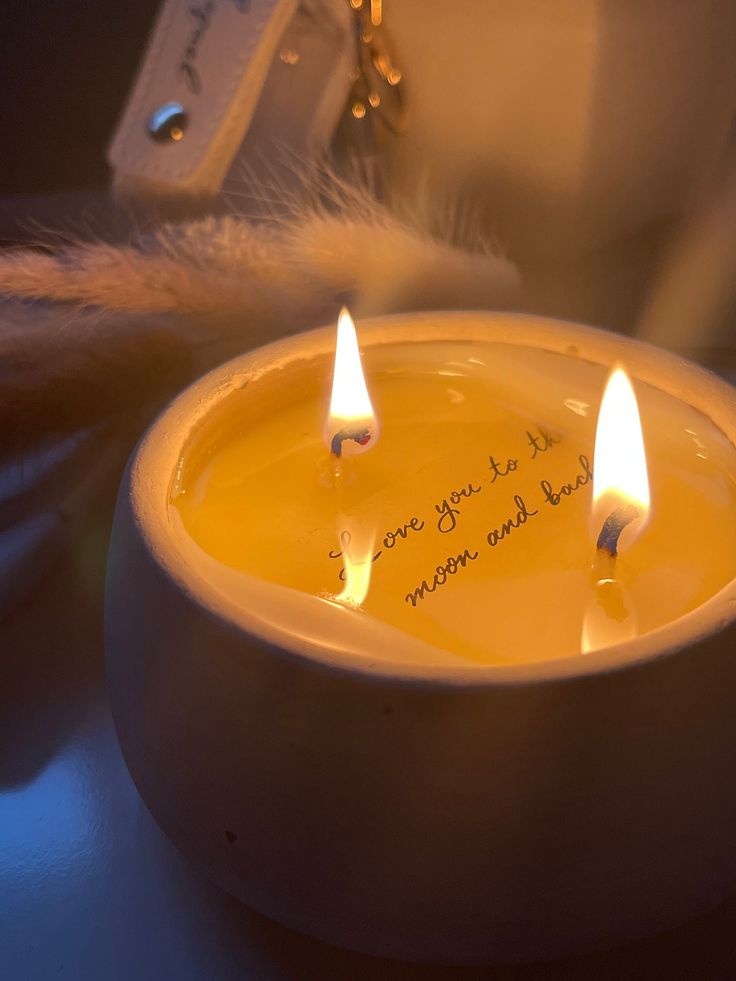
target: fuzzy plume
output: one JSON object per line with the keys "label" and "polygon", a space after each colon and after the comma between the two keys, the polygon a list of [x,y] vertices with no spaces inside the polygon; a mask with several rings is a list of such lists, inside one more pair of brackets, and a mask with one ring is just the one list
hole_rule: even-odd
{"label": "fuzzy plume", "polygon": [[157,393],[170,392],[191,378],[194,363],[191,347],[162,323],[130,322],[85,311],[63,318],[53,309],[5,304],[0,310],[3,325],[0,342],[0,458],[20,454],[53,438],[64,436],[113,417],[134,414]]}
{"label": "fuzzy plume", "polygon": [[80,426],[126,413],[131,407],[162,399],[209,365],[277,336],[330,320],[345,295],[359,315],[423,308],[503,308],[518,301],[519,281],[515,268],[479,235],[458,244],[456,227],[443,237],[427,233],[415,217],[379,203],[370,194],[329,176],[306,180],[297,192],[281,193],[274,214],[256,220],[231,216],[165,225],[122,244],[59,241],[52,251],[18,250],[0,256],[0,291],[8,298],[0,330],[0,454],[75,430]]}

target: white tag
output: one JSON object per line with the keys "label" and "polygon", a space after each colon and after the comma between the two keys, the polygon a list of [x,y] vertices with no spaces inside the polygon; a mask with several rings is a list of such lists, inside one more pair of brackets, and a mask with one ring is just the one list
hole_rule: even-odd
{"label": "white tag", "polygon": [[264,84],[259,102],[250,122],[247,133],[222,190],[237,193],[260,184],[263,188],[286,187],[293,181],[298,184],[302,166],[322,157],[328,149],[347,103],[355,62],[355,45],[351,12],[347,0],[303,0],[284,34]]}
{"label": "white tag", "polygon": [[[136,190],[162,195],[212,195],[219,189],[247,129],[279,42],[297,7],[297,0],[165,0],[124,114],[108,150],[108,160],[114,170],[114,182],[118,187],[133,183]],[[177,136],[181,138],[158,141],[152,137],[149,127],[153,114],[169,103],[179,103],[187,116]]]}

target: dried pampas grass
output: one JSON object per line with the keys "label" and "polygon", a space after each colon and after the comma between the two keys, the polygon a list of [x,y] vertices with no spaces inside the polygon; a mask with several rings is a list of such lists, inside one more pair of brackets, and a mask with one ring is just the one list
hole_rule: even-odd
{"label": "dried pampas grass", "polygon": [[115,482],[127,448],[158,405],[203,370],[239,352],[289,332],[333,320],[341,302],[347,299],[358,316],[429,307],[505,307],[516,303],[520,284],[515,269],[455,211],[441,209],[443,229],[436,231],[436,212],[381,204],[374,197],[331,176],[311,174],[294,193],[278,187],[270,198],[261,190],[254,197],[260,216],[229,215],[141,230],[125,244],[45,233],[33,247],[0,254],[0,427],[0,566],[4,573],[0,596],[0,617],[39,580],[84,521],[91,501]]}
{"label": "dried pampas grass", "polygon": [[93,423],[116,418],[166,397],[198,372],[238,352],[284,334],[331,320],[346,296],[358,315],[441,307],[498,308],[516,304],[519,291],[518,273],[483,236],[459,228],[449,211],[445,235],[427,232],[428,223],[409,211],[382,204],[365,191],[329,175],[310,175],[296,192],[278,191],[275,201],[262,197],[272,211],[256,220],[232,215],[164,226],[141,232],[125,244],[48,239],[44,249],[17,250],[0,256],[0,292],[7,297],[0,318],[0,455],[18,452]]}
{"label": "dried pampas grass", "polygon": [[0,312],[0,459],[32,450],[35,446],[115,416],[128,415],[139,410],[157,391],[170,391],[190,378],[195,360],[190,346],[173,330],[160,323],[105,316],[87,309],[72,314],[39,304],[18,306],[6,303]]}

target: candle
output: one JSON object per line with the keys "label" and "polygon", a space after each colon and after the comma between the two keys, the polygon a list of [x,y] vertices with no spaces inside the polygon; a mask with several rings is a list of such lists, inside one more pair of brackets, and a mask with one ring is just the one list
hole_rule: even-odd
{"label": "candle", "polygon": [[[612,944],[669,927],[727,897],[736,887],[732,831],[736,821],[736,585],[733,566],[736,397],[724,382],[655,348],[568,323],[486,314],[422,314],[359,325],[369,397],[381,430],[360,410],[373,445],[347,436],[333,453],[334,421],[326,426],[335,328],[311,332],[245,355],[198,381],[162,414],[136,451],[123,481],[111,539],[106,610],[107,666],[112,709],[126,763],[149,808],[171,839],[225,888],[261,912],[308,934],[373,954],[447,963],[534,960]],[[639,404],[651,498],[648,522],[628,523],[612,551],[595,547],[609,514],[631,505],[626,484],[596,510],[591,474],[597,418],[607,374],[625,364]],[[626,436],[625,458],[638,454]]]}
{"label": "candle", "polygon": [[[595,425],[607,368],[563,354],[509,344],[435,340],[422,343],[387,343],[366,350],[365,367],[383,430],[380,440],[366,435],[367,446],[345,438],[347,458],[334,478],[323,442],[368,433],[375,417],[361,376],[337,357],[336,376],[347,369],[341,412],[323,434],[332,365],[330,356],[293,364],[278,373],[278,394],[259,395],[259,382],[234,393],[212,412],[184,447],[171,493],[173,516],[202,551],[228,569],[325,599],[339,598],[350,563],[360,566],[365,583],[364,614],[472,664],[505,664],[564,657],[581,652],[581,633],[591,595],[590,569],[597,532],[617,501],[616,490],[603,492],[594,511],[595,536],[590,530]],[[699,411],[647,384],[638,389],[645,419],[655,504],[647,532],[623,550],[616,576],[637,612],[637,632],[646,633],[699,606],[736,576],[736,451],[720,430]],[[637,452],[636,433],[614,427],[609,451],[612,487]],[[230,575],[228,588],[235,602],[248,605],[248,584]],[[402,660],[402,647],[391,647],[385,655]],[[357,398],[351,423],[349,398]]]}

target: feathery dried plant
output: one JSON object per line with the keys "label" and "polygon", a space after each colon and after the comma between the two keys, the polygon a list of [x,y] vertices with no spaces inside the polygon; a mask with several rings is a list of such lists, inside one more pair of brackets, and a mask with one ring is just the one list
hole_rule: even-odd
{"label": "feathery dried plant", "polygon": [[447,208],[441,234],[427,232],[429,210],[381,203],[366,190],[330,174],[311,172],[292,190],[280,187],[260,192],[260,218],[231,215],[167,225],[139,233],[128,243],[88,242],[49,237],[50,249],[20,249],[0,255],[0,293],[6,297],[0,321],[0,457],[125,413],[168,396],[196,373],[232,355],[289,332],[330,321],[346,296],[358,315],[426,308],[504,308],[518,300],[519,279],[515,268],[455,210]]}

